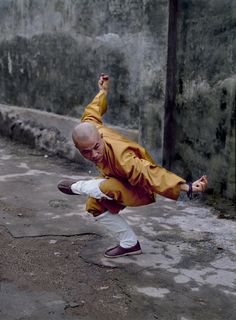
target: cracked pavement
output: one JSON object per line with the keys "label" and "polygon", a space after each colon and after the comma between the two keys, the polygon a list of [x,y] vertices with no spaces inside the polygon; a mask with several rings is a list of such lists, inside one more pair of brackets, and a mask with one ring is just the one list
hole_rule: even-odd
{"label": "cracked pavement", "polygon": [[0,145],[0,320],[40,320],[44,319],[89,320],[129,319],[146,320],[156,319],[163,320],[232,320],[236,318],[236,224],[234,220],[217,219],[214,209],[197,201],[186,201],[185,197],[181,201],[175,202],[159,197],[156,204],[137,208],[126,208],[122,213],[137,232],[143,251],[143,255],[113,259],[103,258],[103,252],[109,247],[116,244],[116,240],[97,224],[93,220],[84,210],[86,197],[82,196],[68,196],[57,192],[56,183],[64,177],[83,179],[94,176],[94,173],[84,171],[79,166],[1,138]]}

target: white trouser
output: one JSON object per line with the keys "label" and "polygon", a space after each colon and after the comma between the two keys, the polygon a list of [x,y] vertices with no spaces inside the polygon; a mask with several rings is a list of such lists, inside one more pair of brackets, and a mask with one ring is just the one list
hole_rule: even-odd
{"label": "white trouser", "polygon": [[79,181],[71,185],[71,189],[74,193],[79,194],[85,194],[97,199],[105,198],[111,200],[113,200],[111,198],[107,196],[101,191],[99,187],[102,182],[106,180],[107,179],[94,179],[92,180],[83,181]]}
{"label": "white trouser", "polygon": [[124,248],[129,248],[137,244],[137,238],[133,230],[122,216],[118,214],[112,214],[108,211],[104,213],[95,218],[95,220],[102,224],[104,226],[115,235],[118,240],[120,241],[120,245]]}
{"label": "white trouser", "polygon": [[[129,248],[137,244],[137,237],[132,229],[121,215],[117,214],[112,214],[108,211],[98,216],[95,220],[99,222],[115,235],[118,240],[120,241],[120,245],[124,248]],[[72,191],[77,194],[85,194],[97,199],[105,198],[109,200],[113,200],[107,196],[100,190],[99,185],[106,179],[95,179],[93,180],[83,181],[79,181],[71,185]]]}

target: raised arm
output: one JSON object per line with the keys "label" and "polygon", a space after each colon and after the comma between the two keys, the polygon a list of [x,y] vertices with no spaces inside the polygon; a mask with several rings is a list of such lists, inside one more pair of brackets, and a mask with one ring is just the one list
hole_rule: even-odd
{"label": "raised arm", "polygon": [[97,124],[102,125],[102,117],[105,112],[106,112],[107,108],[107,97],[108,91],[109,79],[107,75],[102,74],[100,77],[98,82],[99,92],[88,106],[86,107],[84,112],[81,118],[81,122],[91,122]]}

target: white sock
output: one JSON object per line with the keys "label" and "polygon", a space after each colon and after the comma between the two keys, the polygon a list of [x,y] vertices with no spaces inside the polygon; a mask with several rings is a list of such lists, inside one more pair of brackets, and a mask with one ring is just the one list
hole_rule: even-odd
{"label": "white sock", "polygon": [[123,217],[119,214],[112,214],[108,211],[96,217],[96,220],[104,226],[115,235],[120,242],[120,246],[124,248],[129,248],[137,244],[137,238],[134,232],[130,226]]}
{"label": "white sock", "polygon": [[74,193],[79,194],[85,194],[97,199],[105,198],[109,200],[113,200],[102,192],[99,187],[102,182],[106,180],[107,179],[92,179],[94,180],[80,181],[79,181],[71,185],[71,189]]}

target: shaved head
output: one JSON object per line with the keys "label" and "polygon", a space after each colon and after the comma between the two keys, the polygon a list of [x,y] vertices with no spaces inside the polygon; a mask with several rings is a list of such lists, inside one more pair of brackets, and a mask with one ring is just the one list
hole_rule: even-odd
{"label": "shaved head", "polygon": [[72,138],[74,142],[78,144],[78,146],[85,143],[89,140],[91,140],[91,137],[97,137],[99,134],[98,130],[94,124],[86,122],[84,122],[79,124],[73,129],[72,134]]}
{"label": "shaved head", "polygon": [[95,163],[102,159],[103,154],[104,150],[104,143],[102,137],[97,128],[94,124],[87,122],[82,122],[75,127],[72,132],[72,138],[76,148],[77,148],[84,157],[91,161]]}

